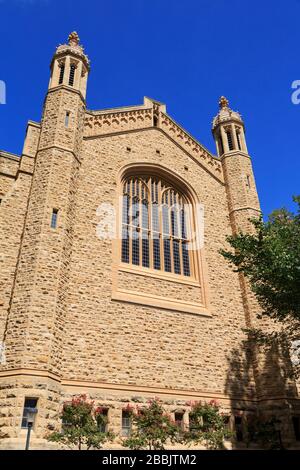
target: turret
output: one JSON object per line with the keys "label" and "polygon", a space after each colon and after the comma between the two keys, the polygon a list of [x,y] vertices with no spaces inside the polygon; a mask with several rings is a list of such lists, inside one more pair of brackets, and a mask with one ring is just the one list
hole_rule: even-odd
{"label": "turret", "polygon": [[252,226],[248,218],[260,216],[260,209],[253,171],[252,166],[251,159],[248,153],[245,137],[245,128],[243,120],[239,113],[230,109],[228,100],[223,95],[219,101],[219,105],[220,109],[217,115],[213,120],[212,131],[216,144],[218,155],[221,159],[226,187],[230,216],[233,232],[240,230],[251,230]]}
{"label": "turret", "polygon": [[[48,370],[60,375],[60,360],[63,342],[62,319],[66,313],[66,303],[65,296],[73,237],[78,178],[82,156],[83,127],[85,111],[85,99],[87,80],[89,69],[89,61],[79,42],[78,33],[70,33],[68,44],[58,46],[51,63],[51,79],[45,100],[36,151],[34,155],[35,164],[27,213],[24,228],[24,234],[21,246],[7,328],[7,361],[15,360],[13,366]],[[14,347],[14,338],[21,334],[17,353]]]}
{"label": "turret", "polygon": [[88,57],[84,52],[84,48],[79,42],[79,37],[76,32],[72,32],[68,38],[68,44],[60,45],[57,48],[51,63],[51,75],[49,85],[49,89],[63,86],[70,87],[80,92],[85,100],[86,95],[87,81],[88,75],[90,68],[90,63]]}
{"label": "turret", "polygon": [[223,95],[219,101],[220,110],[219,112],[213,121],[213,134],[215,139],[218,155],[219,157],[232,151],[238,151],[248,153],[245,138],[245,130],[242,118],[240,114],[230,109],[228,100]]}

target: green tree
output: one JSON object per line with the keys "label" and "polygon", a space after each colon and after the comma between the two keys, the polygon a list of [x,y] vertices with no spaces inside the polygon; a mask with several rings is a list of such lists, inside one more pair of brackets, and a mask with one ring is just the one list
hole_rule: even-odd
{"label": "green tree", "polygon": [[157,399],[150,400],[148,406],[138,407],[140,406],[134,407],[129,406],[125,409],[130,413],[132,425],[131,435],[123,441],[123,446],[133,449],[138,450],[146,449],[151,450],[163,450],[165,445],[168,443],[178,442],[180,438],[180,431],[178,427],[164,409],[160,400],[156,398]]}
{"label": "green tree", "polygon": [[[262,218],[251,220],[254,228],[253,233],[239,233],[234,236],[229,236],[227,240],[231,246],[231,250],[221,250],[221,254],[227,259],[237,272],[244,273],[261,307],[260,318],[264,316],[270,318],[276,322],[276,328],[271,332],[266,332],[261,329],[255,329],[247,330],[254,340],[259,344],[269,347],[279,346],[283,354],[290,358],[291,352],[291,347],[299,339],[300,315],[300,195],[294,199],[298,206],[297,213],[292,213],[285,209],[276,210],[270,215],[268,221],[264,222]],[[300,357],[296,357],[298,353],[294,351],[296,355],[292,360],[294,374],[299,375]]]}
{"label": "green tree", "polygon": [[281,440],[279,436],[279,431],[275,428],[280,424],[280,420],[279,420],[272,416],[268,417],[261,415],[255,415],[247,417],[247,445],[249,446],[250,443],[254,443],[258,444],[260,448],[270,450],[278,450],[282,449]]}
{"label": "green tree", "polygon": [[215,400],[213,400],[209,403],[195,402],[191,404],[191,410],[189,414],[189,429],[184,436],[184,441],[188,444],[194,443],[203,445],[210,450],[224,448],[224,440],[234,436],[228,429],[226,423],[226,416],[221,414],[220,409]]}
{"label": "green tree", "polygon": [[50,441],[59,443],[71,448],[76,448],[79,450],[101,449],[104,443],[113,440],[114,436],[111,432],[102,432],[103,425],[107,425],[107,417],[104,415],[101,407],[95,408],[94,406],[94,402],[87,399],[86,395],[80,395],[71,399],[71,402],[64,402],[63,409],[61,416],[62,422],[62,430],[59,432],[53,432],[48,436],[48,440]]}

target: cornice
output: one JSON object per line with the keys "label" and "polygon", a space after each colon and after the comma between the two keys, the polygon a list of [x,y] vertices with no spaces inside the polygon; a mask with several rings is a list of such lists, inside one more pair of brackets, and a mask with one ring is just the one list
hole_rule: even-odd
{"label": "cornice", "polygon": [[46,97],[48,96],[48,94],[63,90],[66,91],[77,94],[81,99],[84,105],[86,104],[85,99],[80,91],[70,86],[61,84],[55,87],[51,88],[48,89]]}
{"label": "cornice", "polygon": [[247,158],[251,160],[251,156],[247,153],[244,152],[240,150],[232,150],[227,152],[220,157],[220,161],[222,162],[227,158],[233,157],[240,156]]}
{"label": "cornice", "polygon": [[8,151],[0,150],[0,157],[5,158],[16,161],[18,162],[20,159],[20,155],[9,152]]}
{"label": "cornice", "polygon": [[41,128],[41,123],[39,122],[34,121],[30,120],[28,120],[27,127],[30,126],[38,128]]}
{"label": "cornice", "polygon": [[248,210],[253,211],[255,211],[261,214],[262,212],[260,208],[248,206],[245,206],[241,207],[237,207],[233,209],[230,211],[229,212],[229,217],[232,213],[245,210],[250,211]]}
{"label": "cornice", "polygon": [[14,369],[0,371],[0,379],[3,378],[7,379],[12,378],[17,379],[22,377],[51,379],[59,384],[64,388],[71,391],[73,389],[75,394],[78,389],[87,391],[91,389],[98,390],[104,390],[111,393],[116,392],[129,393],[156,394],[168,396],[192,398],[197,399],[218,399],[232,404],[232,401],[242,401],[256,404],[262,402],[287,400],[289,402],[300,402],[299,396],[289,396],[285,395],[275,396],[270,396],[266,397],[261,394],[258,396],[247,396],[246,394],[236,395],[229,395],[220,391],[192,389],[178,388],[168,388],[153,386],[143,386],[134,384],[114,383],[97,381],[72,379],[66,377],[62,377],[46,370],[42,370],[26,368]]}

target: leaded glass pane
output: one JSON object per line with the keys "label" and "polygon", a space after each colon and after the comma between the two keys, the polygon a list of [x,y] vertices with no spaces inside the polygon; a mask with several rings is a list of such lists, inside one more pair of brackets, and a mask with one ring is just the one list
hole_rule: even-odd
{"label": "leaded glass pane", "polygon": [[154,203],[152,207],[152,230],[156,232],[159,232],[159,211],[158,204],[156,203]]}
{"label": "leaded glass pane", "polygon": [[169,215],[169,209],[167,205],[165,203],[162,208],[163,227],[163,233],[169,235],[170,233]]}
{"label": "leaded glass pane", "polygon": [[166,272],[170,272],[172,271],[171,258],[171,253],[170,240],[169,238],[165,238],[164,241],[164,268]]}
{"label": "leaded glass pane", "polygon": [[183,274],[186,276],[190,276],[190,270],[189,253],[187,243],[182,243],[182,250],[183,268]]}
{"label": "leaded glass pane", "polygon": [[179,244],[178,240],[173,240],[173,257],[174,267],[174,271],[176,274],[180,274],[181,273],[180,260]]}
{"label": "leaded glass pane", "polygon": [[140,257],[139,250],[140,244],[139,235],[138,231],[134,229],[132,233],[132,264],[137,265],[141,264],[140,263]]}
{"label": "leaded glass pane", "polygon": [[149,237],[147,232],[145,231],[143,231],[142,236],[142,266],[147,267],[149,267]]}
{"label": "leaded glass pane", "polygon": [[185,210],[183,196],[174,189],[169,187],[167,183],[150,177],[140,178],[132,177],[124,182],[122,217],[122,261],[147,268],[162,269],[167,272],[191,276],[190,253],[187,246],[189,235],[187,214]]}
{"label": "leaded glass pane", "polygon": [[133,200],[131,208],[132,221],[132,225],[137,226],[139,226],[140,222],[140,209],[139,211],[140,206],[139,201],[137,197],[134,197]]}
{"label": "leaded glass pane", "polygon": [[154,269],[158,269],[159,270],[161,266],[160,251],[160,239],[158,238],[154,238],[153,241],[153,263]]}
{"label": "leaded glass pane", "polygon": [[148,212],[148,202],[145,200],[143,200],[142,205],[142,228],[144,228],[148,229],[148,221],[149,217]]}
{"label": "leaded glass pane", "polygon": [[123,195],[123,205],[122,218],[123,224],[129,224],[129,198],[126,194],[124,197]]}
{"label": "leaded glass pane", "polygon": [[130,263],[129,262],[129,242],[128,229],[125,225],[122,230],[122,262]]}

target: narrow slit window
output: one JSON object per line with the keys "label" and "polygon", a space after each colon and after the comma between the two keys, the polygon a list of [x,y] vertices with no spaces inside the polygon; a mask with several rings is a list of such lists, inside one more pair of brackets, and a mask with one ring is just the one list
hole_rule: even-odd
{"label": "narrow slit window", "polygon": [[76,68],[75,64],[71,64],[70,69],[69,82],[69,86],[73,86],[74,85],[75,73]]}
{"label": "narrow slit window", "polygon": [[64,83],[63,82],[65,69],[65,65],[63,63],[60,67],[59,83],[60,84]]}
{"label": "narrow slit window", "polygon": [[234,149],[232,137],[232,135],[230,131],[227,131],[226,134],[227,134],[228,146],[230,151]]}
{"label": "narrow slit window", "polygon": [[219,143],[219,147],[220,155],[223,155],[224,154],[224,150],[222,138],[220,137],[218,141]]}
{"label": "narrow slit window", "polygon": [[68,111],[66,111],[65,120],[65,127],[69,127],[70,116],[70,112]]}
{"label": "narrow slit window", "polygon": [[238,149],[241,150],[241,144],[240,133],[238,129],[236,133],[236,134],[238,146]]}
{"label": "narrow slit window", "polygon": [[246,185],[248,188],[249,190],[251,186],[251,184],[250,175],[246,175]]}
{"label": "narrow slit window", "polygon": [[57,227],[58,214],[58,210],[57,209],[53,209],[51,219],[51,228],[56,229]]}

